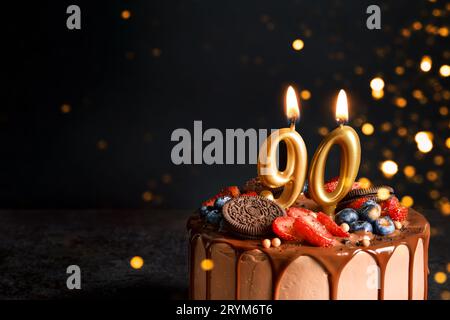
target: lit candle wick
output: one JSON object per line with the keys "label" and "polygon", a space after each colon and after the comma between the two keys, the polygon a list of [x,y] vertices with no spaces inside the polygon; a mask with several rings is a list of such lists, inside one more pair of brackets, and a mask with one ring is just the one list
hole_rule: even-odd
{"label": "lit candle wick", "polygon": [[298,119],[300,115],[299,107],[299,103],[294,88],[291,86],[289,86],[286,93],[285,104],[285,111],[286,115],[289,120],[291,130],[295,130],[295,123]]}
{"label": "lit candle wick", "polygon": [[348,106],[347,97],[345,91],[341,89],[338,95],[336,106],[336,120],[339,125],[342,126],[346,124],[348,120]]}

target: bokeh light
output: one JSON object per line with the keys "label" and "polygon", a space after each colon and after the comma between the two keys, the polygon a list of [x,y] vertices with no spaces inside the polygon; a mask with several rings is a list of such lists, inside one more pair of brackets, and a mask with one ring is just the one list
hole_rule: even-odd
{"label": "bokeh light", "polygon": [[381,166],[381,170],[386,177],[391,177],[395,175],[398,171],[398,167],[397,163],[391,160],[387,160],[387,161],[382,162]]}
{"label": "bokeh light", "polygon": [[131,12],[128,10],[123,10],[121,13],[121,15],[122,19],[127,20],[131,17]]}
{"label": "bokeh light", "polygon": [[301,99],[305,100],[309,100],[311,97],[311,92],[308,90],[302,90],[300,93],[300,95]]}
{"label": "bokeh light", "polygon": [[368,178],[364,177],[361,177],[358,181],[360,185],[361,188],[366,189],[370,187],[371,186],[371,182]]}
{"label": "bokeh light", "polygon": [[297,39],[292,42],[292,48],[297,51],[299,51],[303,49],[304,47],[304,43],[301,39]]}
{"label": "bokeh light", "polygon": [[411,207],[414,203],[414,201],[412,197],[407,195],[401,198],[401,204],[406,207]]}
{"label": "bokeh light", "polygon": [[383,79],[379,77],[378,77],[371,79],[370,85],[371,89],[375,91],[379,91],[383,90],[385,84]]}
{"label": "bokeh light", "polygon": [[391,195],[389,189],[385,188],[386,187],[381,187],[377,192],[377,197],[381,200],[387,200],[390,196]]}
{"label": "bokeh light", "polygon": [[406,166],[405,166],[403,171],[406,177],[411,178],[416,174],[416,170],[415,170],[414,166],[408,165]]}
{"label": "bokeh light", "polygon": [[441,284],[445,283],[447,279],[447,275],[443,272],[436,272],[434,276],[434,279],[436,283]]}
{"label": "bokeh light", "polygon": [[450,66],[448,65],[442,65],[439,70],[440,75],[444,77],[448,77],[450,74]]}
{"label": "bokeh light", "polygon": [[363,125],[361,129],[363,133],[363,134],[368,135],[372,135],[374,132],[374,126],[370,123],[367,123],[363,124]]}
{"label": "bokeh light", "polygon": [[432,66],[432,60],[430,56],[423,56],[423,57],[420,64],[420,68],[423,72],[427,72],[431,70]]}
{"label": "bokeh light", "polygon": [[144,263],[144,261],[142,257],[138,256],[135,256],[131,258],[130,262],[130,266],[134,269],[141,269],[143,267]]}

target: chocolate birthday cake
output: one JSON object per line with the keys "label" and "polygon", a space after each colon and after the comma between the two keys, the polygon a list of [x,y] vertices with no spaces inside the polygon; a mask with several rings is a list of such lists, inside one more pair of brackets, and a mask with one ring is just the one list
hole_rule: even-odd
{"label": "chocolate birthday cake", "polygon": [[[277,203],[258,195],[263,190],[271,190],[275,196],[281,190],[266,188],[257,177],[241,187],[228,187],[203,203],[200,209],[189,220],[187,226],[189,232],[190,294],[191,299],[369,299],[377,300],[400,299],[421,300],[427,298],[428,252],[430,228],[426,219],[414,209],[401,206],[392,188],[387,186],[364,188],[355,182],[353,188],[339,204],[334,217],[322,213],[322,208],[311,199],[306,188],[293,205],[283,210]],[[337,178],[325,183],[325,190],[331,193],[337,184]]]}

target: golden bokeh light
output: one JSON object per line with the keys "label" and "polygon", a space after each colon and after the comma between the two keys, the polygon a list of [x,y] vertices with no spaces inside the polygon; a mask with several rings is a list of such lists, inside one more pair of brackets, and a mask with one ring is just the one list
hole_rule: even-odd
{"label": "golden bokeh light", "polygon": [[122,19],[126,20],[130,18],[131,16],[131,12],[128,10],[123,10],[121,13],[121,15]]}
{"label": "golden bokeh light", "polygon": [[381,129],[382,131],[387,132],[391,130],[392,128],[392,124],[389,122],[384,122],[383,124],[382,122]]}
{"label": "golden bokeh light", "polygon": [[448,65],[442,65],[439,70],[440,75],[443,77],[448,77],[450,74],[450,66]]}
{"label": "golden bokeh light", "polygon": [[395,100],[395,105],[400,108],[403,108],[407,106],[407,100],[405,98],[401,97],[397,97]]}
{"label": "golden bokeh light", "polygon": [[300,93],[301,98],[304,100],[309,100],[311,97],[311,92],[308,90],[302,90]]}
{"label": "golden bokeh light", "polygon": [[318,132],[321,136],[323,136],[327,135],[329,131],[327,127],[319,127]]}
{"label": "golden bokeh light", "polygon": [[106,140],[102,139],[100,139],[97,143],[97,148],[102,151],[106,150],[108,147],[108,142]]}
{"label": "golden bokeh light", "polygon": [[449,34],[449,29],[446,27],[442,27],[438,29],[438,34],[443,37],[447,37]]}
{"label": "golden bokeh light", "polygon": [[432,182],[436,181],[438,179],[438,175],[436,171],[428,171],[426,175],[427,179]]}
{"label": "golden bokeh light", "polygon": [[427,72],[431,70],[432,66],[432,60],[430,56],[423,56],[420,64],[420,68],[423,72]]}
{"label": "golden bokeh light", "polygon": [[152,201],[154,197],[152,192],[148,191],[145,191],[142,195],[142,197],[143,201],[148,202]]}
{"label": "golden bokeh light", "polygon": [[387,160],[381,163],[381,170],[386,177],[391,177],[395,175],[398,171],[398,167],[397,163],[391,160]]}
{"label": "golden bokeh light", "polygon": [[441,155],[436,155],[433,160],[435,165],[436,165],[440,166],[444,164],[445,160],[443,156]]}
{"label": "golden bokeh light", "polygon": [[413,29],[417,31],[422,29],[423,26],[421,22],[417,21],[415,21],[412,25]]}
{"label": "golden bokeh light", "polygon": [[62,104],[60,110],[61,108],[61,112],[65,114],[70,113],[71,109],[71,106],[68,104]]}
{"label": "golden bokeh light", "polygon": [[376,100],[382,99],[384,96],[384,90],[372,90],[372,97]]}
{"label": "golden bokeh light", "polygon": [[404,137],[406,136],[408,132],[406,128],[405,127],[401,127],[397,129],[397,133],[400,137]]}
{"label": "golden bokeh light", "polygon": [[450,202],[446,201],[444,201],[440,203],[440,209],[443,215],[447,216],[450,215]]}
{"label": "golden bokeh light", "polygon": [[434,276],[434,279],[436,283],[441,284],[445,283],[447,279],[447,275],[443,272],[436,272]]}
{"label": "golden bokeh light", "polygon": [[130,266],[134,269],[141,269],[143,267],[144,263],[144,261],[142,257],[138,256],[135,256],[131,258],[130,262]]}
{"label": "golden bokeh light", "polygon": [[207,271],[209,271],[213,269],[214,268],[214,264],[213,260],[209,259],[203,259],[201,262],[200,266],[202,270]]}
{"label": "golden bokeh light", "polygon": [[401,198],[401,201],[400,201],[403,206],[407,207],[411,207],[414,203],[414,201],[412,197],[407,195]]}
{"label": "golden bokeh light", "polygon": [[429,193],[430,198],[434,200],[438,199],[440,195],[439,191],[435,190],[431,190]]}
{"label": "golden bokeh light", "polygon": [[292,43],[292,48],[297,51],[299,51],[303,49],[304,47],[304,42],[300,39],[295,39]]}
{"label": "golden bokeh light", "polygon": [[450,149],[450,138],[449,136],[446,140],[446,147]]}
{"label": "golden bokeh light", "polygon": [[449,114],[449,111],[447,107],[445,106],[441,106],[439,109],[439,113],[443,116],[445,116]]}
{"label": "golden bokeh light", "polygon": [[404,173],[406,177],[411,178],[416,174],[416,168],[415,170],[414,166],[408,165],[404,167],[403,173]]}
{"label": "golden bokeh light", "polygon": [[405,68],[401,66],[397,66],[395,69],[395,73],[398,75],[403,75],[405,72]]}
{"label": "golden bokeh light", "polygon": [[383,187],[381,188],[377,191],[377,196],[381,201],[386,200],[390,197],[390,193],[389,189]]}
{"label": "golden bokeh light", "polygon": [[444,300],[450,300],[450,291],[446,290],[445,290],[441,292],[441,299]]}
{"label": "golden bokeh light", "polygon": [[371,182],[368,178],[364,177],[361,177],[358,181],[360,185],[360,186],[362,189],[366,189],[370,187],[371,186]]}
{"label": "golden bokeh light", "polygon": [[383,79],[379,77],[376,77],[371,80],[370,85],[371,89],[375,91],[380,91],[384,89],[385,84]]}
{"label": "golden bokeh light", "polygon": [[363,133],[363,134],[368,135],[372,135],[374,132],[374,126],[370,123],[367,123],[363,124],[361,129]]}

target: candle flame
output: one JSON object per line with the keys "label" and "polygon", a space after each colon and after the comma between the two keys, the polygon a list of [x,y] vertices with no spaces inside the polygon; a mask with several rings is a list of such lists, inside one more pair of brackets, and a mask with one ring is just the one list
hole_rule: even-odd
{"label": "candle flame", "polygon": [[343,122],[347,122],[348,120],[348,106],[347,97],[345,91],[341,89],[338,95],[336,106],[336,120],[341,123]]}
{"label": "candle flame", "polygon": [[285,109],[286,115],[289,120],[295,121],[299,118],[300,114],[299,109],[299,105],[296,93],[293,87],[289,86],[286,92]]}

